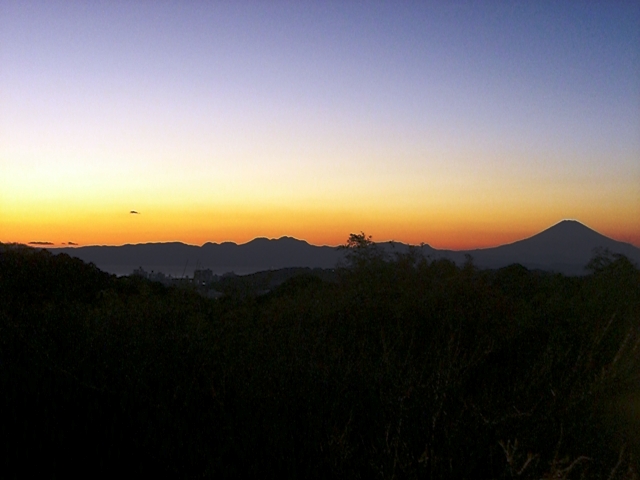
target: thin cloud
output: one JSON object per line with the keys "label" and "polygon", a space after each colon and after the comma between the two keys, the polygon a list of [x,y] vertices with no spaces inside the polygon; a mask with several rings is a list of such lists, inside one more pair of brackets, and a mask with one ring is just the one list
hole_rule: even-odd
{"label": "thin cloud", "polygon": [[73,242],[67,242],[67,245],[78,245],[77,243]]}
{"label": "thin cloud", "polygon": [[34,245],[54,245],[54,243],[53,242],[41,241],[32,241],[28,243]]}
{"label": "thin cloud", "polygon": [[140,213],[134,210],[132,210],[131,209],[130,214],[138,214]]}

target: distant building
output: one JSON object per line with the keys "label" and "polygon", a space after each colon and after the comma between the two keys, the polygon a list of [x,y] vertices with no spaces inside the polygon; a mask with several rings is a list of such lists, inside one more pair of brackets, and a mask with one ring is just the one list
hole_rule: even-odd
{"label": "distant building", "polygon": [[214,274],[211,269],[196,269],[194,272],[194,283],[198,285],[206,285],[213,282],[218,280],[218,276]]}
{"label": "distant building", "polygon": [[162,283],[166,285],[170,285],[174,283],[174,279],[170,275],[166,275],[162,272],[157,272],[153,271],[149,272],[145,271],[142,267],[133,270],[132,276],[138,276],[151,281],[158,282]]}
{"label": "distant building", "polygon": [[154,274],[153,270],[148,276],[149,280],[164,283],[168,283],[170,282],[170,278],[169,278],[162,272],[155,272]]}
{"label": "distant building", "polygon": [[139,276],[144,278],[147,279],[149,278],[149,274],[140,266],[139,268],[135,269],[134,270],[132,274],[134,276]]}

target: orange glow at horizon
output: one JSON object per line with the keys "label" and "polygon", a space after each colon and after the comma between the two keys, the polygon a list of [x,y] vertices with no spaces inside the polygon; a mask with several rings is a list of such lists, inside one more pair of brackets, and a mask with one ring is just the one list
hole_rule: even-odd
{"label": "orange glow at horizon", "polygon": [[71,242],[79,246],[94,245],[116,245],[175,241],[196,245],[212,242],[218,243],[229,241],[241,244],[258,237],[277,238],[289,236],[317,245],[342,245],[351,233],[364,232],[378,242],[391,240],[411,244],[425,243],[435,248],[456,250],[491,247],[513,242],[532,236],[566,218],[573,218],[603,234],[617,240],[640,245],[640,229],[631,212],[625,217],[618,213],[614,222],[606,210],[597,215],[592,212],[579,212],[575,215],[565,215],[552,209],[545,213],[535,212],[528,216],[520,214],[519,210],[488,211],[483,209],[429,211],[425,209],[397,210],[379,207],[368,211],[362,208],[278,208],[274,207],[254,208],[243,206],[219,208],[145,208],[134,206],[139,214],[128,213],[132,208],[109,209],[86,211],[76,208],[63,208],[65,215],[59,213],[59,208],[42,208],[33,213],[17,212],[10,217],[0,210],[0,242],[10,243],[50,242],[59,247]]}

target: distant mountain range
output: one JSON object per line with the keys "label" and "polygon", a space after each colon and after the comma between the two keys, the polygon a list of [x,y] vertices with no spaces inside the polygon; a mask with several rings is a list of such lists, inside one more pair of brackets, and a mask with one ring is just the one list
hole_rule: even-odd
{"label": "distant mountain range", "polygon": [[[208,268],[219,274],[232,271],[238,274],[247,274],[259,271],[292,267],[333,268],[343,257],[344,253],[335,247],[311,245],[307,242],[289,237],[277,239],[257,238],[247,243],[239,245],[231,242],[219,243],[207,243],[199,247],[176,242],[172,243],[153,243],[117,246],[93,246],[69,248],[46,248],[53,253],[65,253],[96,265],[102,270],[119,275],[127,275],[140,266],[147,271],[155,271],[175,276],[192,275],[196,268]],[[460,251],[434,249],[427,245],[416,247],[425,255],[434,258],[447,258],[461,265],[469,254],[477,266],[483,268],[498,268],[517,263],[531,269],[554,271],[570,275],[586,274],[585,267],[597,248],[604,248],[624,255],[640,266],[640,249],[630,244],[611,239],[574,220],[565,220],[531,237],[498,247]],[[406,252],[410,245],[386,242],[377,244],[388,251]]]}
{"label": "distant mountain range", "polygon": [[192,276],[194,270],[209,268],[215,273],[234,272],[241,275],[266,270],[293,267],[334,268],[343,255],[335,247],[310,245],[308,242],[288,237],[277,239],[257,238],[247,243],[239,245],[231,242],[217,243],[206,243],[200,247],[177,242],[165,243],[152,243],[117,246],[93,246],[69,248],[46,248],[53,253],[66,253],[88,262],[92,262],[102,270],[119,275],[128,275],[135,269],[141,267],[148,272],[154,271],[180,277],[184,275]]}

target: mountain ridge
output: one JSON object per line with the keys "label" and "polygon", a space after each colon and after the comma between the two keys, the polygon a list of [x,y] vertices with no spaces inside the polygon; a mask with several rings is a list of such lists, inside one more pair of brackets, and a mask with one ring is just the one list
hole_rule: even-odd
{"label": "mountain ridge", "polygon": [[[103,270],[121,275],[129,274],[136,268],[153,269],[174,275],[187,272],[191,273],[196,268],[210,268],[216,272],[233,271],[240,274],[272,269],[293,267],[334,268],[344,257],[344,252],[333,246],[318,246],[290,236],[276,238],[258,237],[244,244],[207,242],[200,246],[186,244],[182,242],[155,242],[117,246],[45,247],[53,253],[64,253],[95,264]],[[511,264],[518,263],[528,268],[546,270],[573,275],[586,274],[585,267],[597,248],[606,249],[614,253],[623,254],[635,263],[640,264],[640,248],[628,243],[612,239],[575,220],[563,220],[534,235],[505,245],[477,249],[459,250],[436,249],[426,244],[417,246],[396,242],[381,242],[375,243],[389,252],[405,252],[411,247],[416,248],[426,256],[449,259],[461,265],[469,254],[479,268],[500,268]]]}

